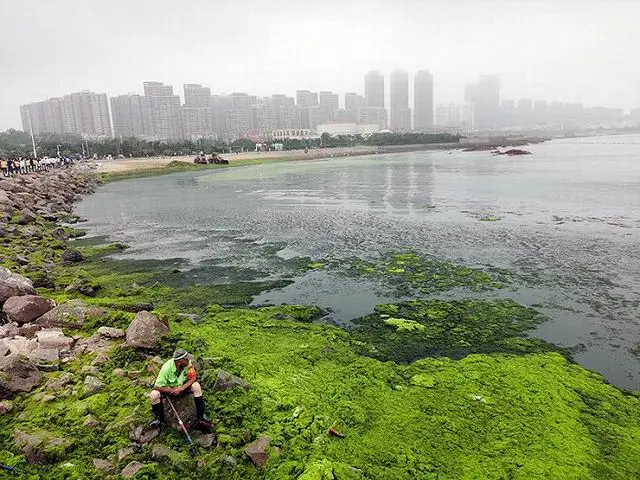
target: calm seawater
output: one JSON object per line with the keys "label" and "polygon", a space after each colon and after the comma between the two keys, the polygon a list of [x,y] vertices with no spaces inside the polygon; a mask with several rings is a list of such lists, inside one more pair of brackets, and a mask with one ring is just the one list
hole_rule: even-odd
{"label": "calm seawater", "polygon": [[[558,140],[528,147],[533,156],[497,157],[485,152],[422,152],[261,165],[123,181],[105,185],[78,205],[75,211],[87,219],[88,234],[126,243],[132,247],[117,258],[154,259],[182,258],[184,268],[197,271],[194,282],[228,282],[218,269],[207,275],[207,266],[237,266],[256,270],[255,278],[278,278],[290,257],[307,256],[314,258],[374,257],[383,252],[410,249],[477,267],[496,266],[545,280],[545,284],[478,294],[482,298],[508,297],[537,309],[550,318],[532,334],[563,346],[576,347],[575,359],[585,367],[600,372],[615,386],[640,389],[640,359],[634,349],[640,342],[640,135]],[[318,270],[297,277],[291,286],[262,294],[253,303],[310,303],[332,308],[332,320],[340,324],[370,312],[374,304],[399,300],[391,287]],[[479,221],[482,216],[500,217],[498,222]]]}

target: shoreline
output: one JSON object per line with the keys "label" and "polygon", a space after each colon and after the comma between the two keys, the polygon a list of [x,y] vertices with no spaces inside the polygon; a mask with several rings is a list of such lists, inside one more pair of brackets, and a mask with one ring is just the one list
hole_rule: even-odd
{"label": "shoreline", "polygon": [[511,142],[477,143],[462,144],[458,143],[443,143],[408,145],[364,146],[311,149],[306,153],[302,150],[297,150],[262,152],[246,152],[235,154],[223,154],[223,158],[229,161],[229,165],[217,165],[213,164],[197,165],[193,163],[193,155],[183,156],[137,158],[96,161],[89,161],[97,167],[97,171],[114,179],[121,175],[152,170],[167,169],[171,163],[178,162],[193,165],[194,169],[213,168],[221,168],[254,164],[291,161],[299,161],[340,157],[351,157],[437,150],[489,150],[500,147],[514,147],[543,142],[547,140],[530,138]]}

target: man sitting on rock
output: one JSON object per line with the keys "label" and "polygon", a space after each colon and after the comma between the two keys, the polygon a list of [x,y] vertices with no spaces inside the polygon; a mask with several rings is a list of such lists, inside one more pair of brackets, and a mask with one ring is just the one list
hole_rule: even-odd
{"label": "man sitting on rock", "polygon": [[165,421],[162,399],[162,395],[175,396],[179,396],[189,391],[193,394],[198,420],[207,423],[211,422],[210,418],[205,414],[205,407],[201,387],[197,380],[196,370],[188,358],[188,354],[184,349],[179,349],[174,352],[173,358],[164,363],[158,375],[153,389],[149,395],[153,412],[155,419],[148,425],[152,428],[159,428]]}

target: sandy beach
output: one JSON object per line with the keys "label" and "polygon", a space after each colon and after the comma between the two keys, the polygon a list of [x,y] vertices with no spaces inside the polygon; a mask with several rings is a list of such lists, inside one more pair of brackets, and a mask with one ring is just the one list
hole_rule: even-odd
{"label": "sandy beach", "polygon": [[[224,154],[220,156],[232,163],[239,160],[262,159],[267,160],[271,159],[296,160],[327,158],[338,156],[348,156],[374,154],[379,152],[379,147],[374,147],[359,146],[357,147],[314,149],[310,150],[306,153],[302,150],[259,152],[246,152],[235,154]],[[99,160],[94,162],[98,167],[98,171],[103,172],[125,172],[135,170],[140,170],[158,168],[164,167],[171,162],[176,161],[193,163],[194,154],[187,156],[171,156],[117,159],[109,160]]]}

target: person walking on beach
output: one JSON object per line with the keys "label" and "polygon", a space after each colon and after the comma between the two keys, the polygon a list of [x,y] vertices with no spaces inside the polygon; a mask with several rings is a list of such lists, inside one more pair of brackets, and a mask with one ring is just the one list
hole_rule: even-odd
{"label": "person walking on beach", "polygon": [[209,424],[212,420],[206,415],[204,401],[200,384],[197,381],[197,372],[188,357],[188,353],[184,349],[179,349],[174,352],[173,358],[165,362],[161,368],[154,385],[154,389],[150,392],[149,397],[155,419],[148,425],[152,428],[159,428],[165,422],[165,418],[162,400],[162,395],[171,396],[181,396],[189,393],[193,394],[198,420]]}

